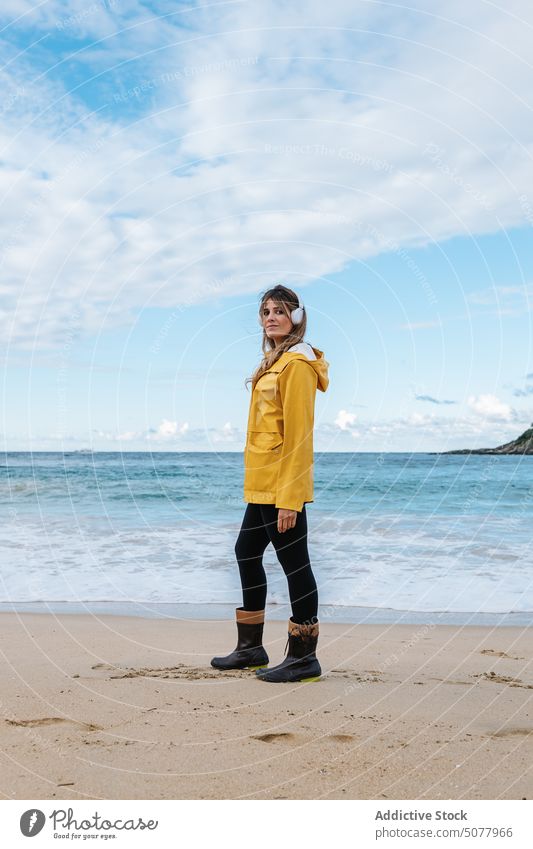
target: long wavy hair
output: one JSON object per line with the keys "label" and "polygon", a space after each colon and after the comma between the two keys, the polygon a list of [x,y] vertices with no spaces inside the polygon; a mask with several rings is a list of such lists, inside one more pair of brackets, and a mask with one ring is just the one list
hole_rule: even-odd
{"label": "long wavy hair", "polygon": [[[302,322],[292,326],[291,330],[277,347],[273,339],[269,339],[263,327],[262,343],[263,359],[252,375],[245,380],[245,386],[252,382],[252,392],[257,381],[279,358],[285,352],[296,343],[303,341],[306,332],[307,322],[307,317],[305,309]],[[261,297],[259,308],[259,317],[261,317],[264,305],[270,299],[280,304],[286,315],[290,318],[290,312],[298,307],[298,296],[292,289],[279,284],[265,292]]]}

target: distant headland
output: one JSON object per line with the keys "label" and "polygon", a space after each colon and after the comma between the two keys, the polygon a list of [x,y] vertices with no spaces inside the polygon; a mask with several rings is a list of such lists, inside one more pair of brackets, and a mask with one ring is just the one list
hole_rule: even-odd
{"label": "distant headland", "polygon": [[463,449],[441,452],[441,454],[529,454],[533,454],[533,422],[528,430],[516,439],[512,441],[493,448]]}

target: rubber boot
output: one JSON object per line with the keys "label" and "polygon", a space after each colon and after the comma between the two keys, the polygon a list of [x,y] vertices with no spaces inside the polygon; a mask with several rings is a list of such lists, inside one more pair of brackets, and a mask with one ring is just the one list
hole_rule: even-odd
{"label": "rubber boot", "polygon": [[236,622],[238,634],[238,641],[235,650],[227,656],[221,657],[214,657],[211,661],[211,665],[218,669],[257,669],[267,666],[269,658],[262,644],[265,611],[248,611],[241,608],[236,608]]}
{"label": "rubber boot", "polygon": [[259,670],[255,673],[260,680],[276,683],[314,681],[319,679],[321,674],[321,668],[315,653],[319,634],[319,623],[316,616],[308,622],[299,624],[293,621],[292,616],[288,623],[288,637],[286,650],[288,645],[288,653],[284,660],[277,666],[264,670]]}

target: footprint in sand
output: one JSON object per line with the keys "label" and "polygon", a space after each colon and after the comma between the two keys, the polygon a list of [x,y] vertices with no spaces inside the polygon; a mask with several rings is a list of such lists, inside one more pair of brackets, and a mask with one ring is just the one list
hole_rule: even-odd
{"label": "footprint in sand", "polygon": [[60,717],[43,717],[45,718],[22,720],[18,720],[6,719],[5,722],[10,725],[21,727],[34,727],[68,723],[75,725],[89,731],[102,730],[101,726],[91,723],[87,723]]}
{"label": "footprint in sand", "polygon": [[353,735],[349,734],[338,733],[338,734],[329,735],[327,738],[328,740],[332,740],[336,742],[352,742],[355,738]]}
{"label": "footprint in sand", "polygon": [[286,732],[280,733],[269,733],[258,735],[254,735],[251,739],[257,740],[263,742],[269,743],[281,740],[284,742],[292,742],[296,740],[296,735]]}
{"label": "footprint in sand", "polygon": [[[202,680],[228,678],[239,678],[256,679],[253,670],[216,670],[210,667],[192,667],[181,664],[171,667],[149,668],[126,668],[104,663],[99,663],[92,666],[92,670],[100,670],[115,673],[107,676],[111,679],[118,679],[144,677],[175,679]],[[338,668],[322,675],[322,680],[332,676],[352,679],[360,683],[381,682],[381,678],[377,677],[380,673],[370,670],[364,672],[360,674],[352,670]]]}
{"label": "footprint in sand", "polygon": [[102,669],[116,673],[108,676],[109,679],[119,679],[145,677],[171,679],[201,680],[227,678],[251,678],[256,676],[252,670],[225,670],[221,671],[205,667],[192,667],[182,664],[172,667],[150,668],[126,668],[105,664],[98,664],[92,669]]}
{"label": "footprint in sand", "polygon": [[522,728],[512,728],[508,729],[503,729],[492,734],[491,737],[503,737],[519,735],[520,736],[528,736],[533,735],[533,728],[528,729]]}
{"label": "footprint in sand", "polygon": [[496,656],[505,658],[510,659],[521,660],[525,659],[524,657],[514,656],[509,655],[505,652],[492,649],[485,649],[481,650],[480,654]]}
{"label": "footprint in sand", "polygon": [[362,683],[373,682],[381,682],[383,678],[380,678],[381,672],[372,670],[367,670],[360,673],[356,672],[353,670],[342,668],[333,668],[328,674],[328,676],[333,676],[337,677],[350,678]]}
{"label": "footprint in sand", "polygon": [[481,678],[492,682],[508,684],[512,687],[518,687],[528,689],[533,689],[533,685],[524,683],[521,679],[516,679],[508,676],[498,675],[493,671],[473,675],[474,678]]}
{"label": "footprint in sand", "polygon": [[[298,741],[299,737],[298,735],[288,732],[280,732],[278,733],[267,733],[259,735],[254,735],[250,738],[256,740],[263,742],[269,743],[281,741],[281,742],[294,743]],[[339,733],[337,734],[328,735],[325,739],[336,743],[346,743],[353,742],[356,738],[350,734]]]}

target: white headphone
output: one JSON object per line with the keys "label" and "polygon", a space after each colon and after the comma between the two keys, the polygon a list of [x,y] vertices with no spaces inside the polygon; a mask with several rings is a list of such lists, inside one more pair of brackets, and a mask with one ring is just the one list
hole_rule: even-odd
{"label": "white headphone", "polygon": [[[291,311],[290,315],[292,323],[295,325],[300,324],[303,320],[305,307],[298,293],[297,295],[298,299],[298,307]],[[259,315],[258,320],[261,327],[263,327],[263,321],[261,315]]]}

